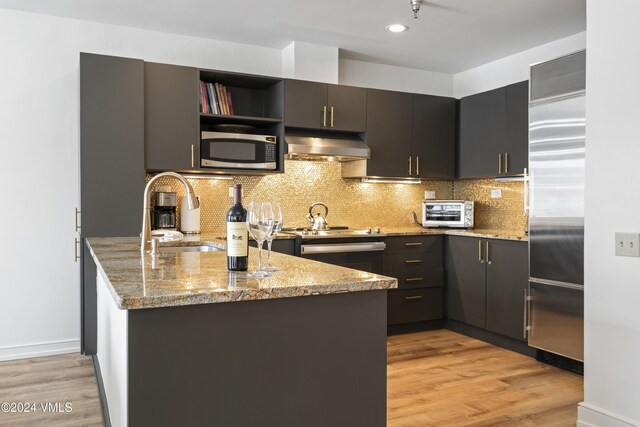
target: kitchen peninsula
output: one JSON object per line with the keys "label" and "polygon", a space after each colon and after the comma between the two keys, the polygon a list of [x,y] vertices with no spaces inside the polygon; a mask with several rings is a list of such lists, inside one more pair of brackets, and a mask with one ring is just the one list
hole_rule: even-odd
{"label": "kitchen peninsula", "polygon": [[[97,269],[98,311],[98,344],[97,359],[112,425],[123,426],[226,425],[384,426],[386,422],[386,290],[398,287],[396,279],[280,254],[273,254],[273,260],[282,270],[265,279],[247,279],[246,274],[226,271],[226,255],[222,240],[181,242],[182,246],[209,245],[213,252],[186,252],[180,249],[160,247],[158,255],[140,255],[138,238],[88,238],[87,245]],[[249,270],[256,269],[257,251],[251,248]]]}

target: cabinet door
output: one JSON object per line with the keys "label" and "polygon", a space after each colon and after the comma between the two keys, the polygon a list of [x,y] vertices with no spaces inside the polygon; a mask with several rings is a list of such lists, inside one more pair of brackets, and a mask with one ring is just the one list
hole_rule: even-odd
{"label": "cabinet door", "polygon": [[489,240],[489,250],[487,266],[486,326],[487,330],[516,339],[523,340],[524,292],[528,285],[528,246],[526,242],[519,242],[500,240]]}
{"label": "cabinet door", "polygon": [[285,80],[285,115],[284,120],[286,126],[292,127],[316,129],[325,129],[329,124],[329,111],[324,112],[324,108],[328,109],[327,100],[327,84],[297,80]]}
{"label": "cabinet door", "polygon": [[336,85],[328,85],[327,107],[329,108],[327,127],[333,130],[355,132],[365,132],[366,128],[366,89],[355,87]]}
{"label": "cabinet door", "polygon": [[499,175],[499,164],[498,155],[503,154],[505,150],[505,87],[493,90],[460,99],[459,121],[458,162],[458,178],[466,178],[493,177]]}
{"label": "cabinet door", "polygon": [[505,152],[508,153],[508,158],[505,164],[505,173],[510,175],[517,174],[522,174],[528,165],[528,81],[524,81],[506,87],[506,145]]}
{"label": "cabinet door", "polygon": [[413,95],[413,133],[414,175],[424,178],[447,179],[453,179],[455,175],[455,134],[456,112],[455,99],[451,98],[423,95]]}
{"label": "cabinet door", "polygon": [[447,318],[485,329],[485,299],[486,295],[485,278],[485,263],[480,261],[484,250],[484,241],[476,238],[447,236],[446,249],[446,274],[447,278],[446,305]]}
{"label": "cabinet door", "polygon": [[367,176],[392,177],[409,177],[409,159],[411,155],[412,115],[412,94],[371,89],[367,89],[367,143],[371,149],[371,159],[368,160],[367,171]]}
{"label": "cabinet door", "polygon": [[181,171],[197,169],[199,162],[199,114],[198,110],[199,90],[198,72],[195,68],[153,63],[145,63],[144,86],[145,110],[144,114],[145,134],[145,168],[150,171],[176,170]]}
{"label": "cabinet door", "polygon": [[[96,266],[84,242],[86,237],[138,236],[141,230],[145,172],[144,167],[144,64],[141,60],[80,53],[80,196],[82,217],[81,326],[81,346],[83,354],[96,354],[97,346]],[[114,209],[114,200],[119,208]]]}

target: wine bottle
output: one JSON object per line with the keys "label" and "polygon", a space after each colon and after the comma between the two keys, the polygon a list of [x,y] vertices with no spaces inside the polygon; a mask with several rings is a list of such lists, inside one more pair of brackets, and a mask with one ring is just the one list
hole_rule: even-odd
{"label": "wine bottle", "polygon": [[248,231],[246,227],[247,216],[247,212],[242,205],[242,185],[236,183],[233,188],[233,205],[229,210],[226,217],[227,231],[227,252],[228,270],[235,271],[246,271],[248,268]]}

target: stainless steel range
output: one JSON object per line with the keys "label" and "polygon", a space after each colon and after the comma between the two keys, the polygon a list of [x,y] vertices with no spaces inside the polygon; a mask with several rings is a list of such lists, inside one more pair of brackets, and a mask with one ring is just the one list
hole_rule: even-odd
{"label": "stainless steel range", "polygon": [[343,226],[339,226],[324,230],[314,230],[306,228],[282,229],[283,234],[295,234],[295,255],[318,261],[379,274],[383,272],[384,254],[386,244],[384,240],[386,236],[379,228],[359,229],[353,229]]}

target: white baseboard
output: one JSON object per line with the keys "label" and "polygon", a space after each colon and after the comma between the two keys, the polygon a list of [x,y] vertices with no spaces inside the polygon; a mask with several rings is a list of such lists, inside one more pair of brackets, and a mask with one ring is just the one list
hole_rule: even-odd
{"label": "white baseboard", "polygon": [[80,339],[69,340],[14,346],[0,347],[0,361],[4,361],[29,358],[80,352]]}
{"label": "white baseboard", "polygon": [[581,401],[578,406],[578,418],[577,427],[640,427],[640,422],[631,420],[590,404]]}

